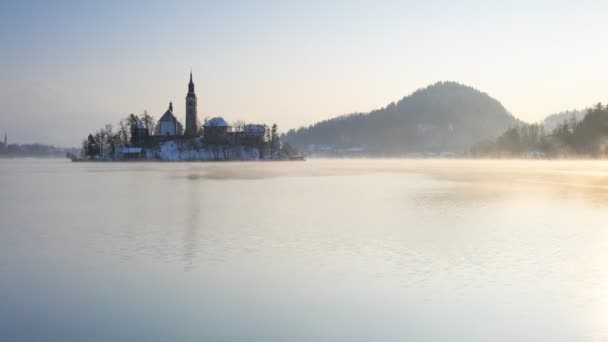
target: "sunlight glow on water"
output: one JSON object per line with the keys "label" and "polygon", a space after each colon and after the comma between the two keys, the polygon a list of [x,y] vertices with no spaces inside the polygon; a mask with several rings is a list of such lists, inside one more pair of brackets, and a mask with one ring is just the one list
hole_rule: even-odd
{"label": "sunlight glow on water", "polygon": [[362,160],[314,160],[305,162],[197,163],[71,163],[63,161],[0,160],[1,217],[0,264],[0,340],[57,341],[158,341],[243,340],[336,341],[489,341],[602,341],[608,339],[608,276],[608,163],[571,161]]}

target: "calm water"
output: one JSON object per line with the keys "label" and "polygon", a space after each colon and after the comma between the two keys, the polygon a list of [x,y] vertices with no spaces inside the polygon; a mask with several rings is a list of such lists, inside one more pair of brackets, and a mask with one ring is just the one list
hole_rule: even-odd
{"label": "calm water", "polygon": [[472,161],[379,161],[315,161],[284,163],[70,163],[66,161],[1,160],[0,169],[0,341],[548,341],[608,341],[608,162]]}

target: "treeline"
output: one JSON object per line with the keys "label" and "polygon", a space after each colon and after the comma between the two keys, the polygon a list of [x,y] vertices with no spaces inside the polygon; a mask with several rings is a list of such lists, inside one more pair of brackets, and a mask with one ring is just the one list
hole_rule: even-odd
{"label": "treeline", "polygon": [[588,110],[586,115],[582,121],[572,123],[566,122],[555,130],[554,135],[561,142],[578,155],[605,156],[608,154],[608,106],[603,106],[600,102],[596,106]]}
{"label": "treeline", "polygon": [[569,110],[547,116],[542,122],[546,130],[551,132],[561,125],[566,121],[581,121],[585,116],[588,110],[587,108],[583,110]]}
{"label": "treeline", "polygon": [[520,155],[523,153],[537,151],[546,151],[548,141],[543,124],[522,124],[508,129],[496,139],[491,139],[485,140],[475,145],[471,149],[471,153],[475,156],[497,156],[495,157]]}
{"label": "treeline", "polygon": [[89,134],[87,138],[82,143],[81,155],[85,158],[93,159],[110,156],[115,156],[120,147],[129,145],[136,133],[138,125],[143,124],[149,136],[156,131],[156,120],[145,111],[141,115],[132,114],[121,120],[115,129],[113,125],[108,124],[94,133]]}
{"label": "treeline", "polygon": [[474,146],[470,151],[474,156],[515,157],[531,153],[539,156],[556,157],[571,157],[575,156],[590,157],[604,157],[608,155],[608,107],[598,103],[597,105],[587,110],[586,114],[582,120],[578,121],[574,116],[558,125],[553,131],[546,132],[543,125],[535,124],[523,124],[519,126],[510,128],[496,139],[485,141]]}
{"label": "treeline", "polygon": [[0,143],[0,157],[5,158],[45,158],[49,157],[56,158],[61,158],[71,154],[79,154],[79,148],[65,148],[48,145],[34,143],[32,144],[8,144],[5,146]]}

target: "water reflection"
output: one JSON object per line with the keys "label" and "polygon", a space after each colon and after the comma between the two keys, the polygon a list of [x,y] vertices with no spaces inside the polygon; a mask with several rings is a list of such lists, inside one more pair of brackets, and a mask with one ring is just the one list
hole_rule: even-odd
{"label": "water reflection", "polygon": [[[290,177],[337,177],[392,173],[401,174],[419,174],[444,181],[451,181],[462,184],[472,184],[470,192],[478,192],[480,186],[487,187],[483,191],[491,195],[496,192],[512,192],[516,190],[537,190],[541,188],[555,190],[574,191],[582,193],[595,201],[608,198],[608,162],[600,161],[591,162],[571,161],[520,161],[506,160],[502,161],[430,160],[348,160],[340,161],[338,167],[335,161],[327,161],[289,162],[200,163],[181,172],[177,172],[172,176],[194,181],[215,180],[254,180]],[[139,170],[153,172],[163,169],[152,168]],[[453,189],[460,194],[464,193],[459,189]]]}
{"label": "water reflection", "polygon": [[186,219],[183,247],[183,257],[187,270],[192,269],[196,259],[198,247],[199,231],[205,229],[202,226],[203,222],[200,218],[200,214],[202,210],[200,196],[204,189],[194,186],[188,186],[188,191]]}
{"label": "water reflection", "polygon": [[0,300],[7,304],[0,310],[1,340],[87,340],[93,330],[97,340],[288,340],[293,341],[334,340],[458,340],[467,341],[600,340],[608,336],[605,318],[608,314],[608,279],[604,270],[608,258],[607,163],[561,162],[398,160],[312,161],[301,163],[163,163],[121,164],[48,162],[33,166],[26,161],[3,164],[1,211],[3,239],[0,243]]}

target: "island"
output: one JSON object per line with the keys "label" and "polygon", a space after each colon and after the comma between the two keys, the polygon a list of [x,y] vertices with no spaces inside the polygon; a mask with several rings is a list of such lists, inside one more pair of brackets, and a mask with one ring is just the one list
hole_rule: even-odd
{"label": "island", "polygon": [[72,161],[218,161],[241,160],[305,160],[288,144],[281,142],[276,123],[269,127],[265,124],[237,121],[231,125],[222,117],[206,118],[200,126],[197,111],[197,98],[191,71],[186,99],[185,128],[175,115],[172,102],[157,122],[147,111],[139,115],[131,114],[121,121],[116,130],[113,125],[108,125],[84,139],[80,155],[71,155]]}

